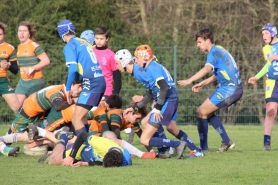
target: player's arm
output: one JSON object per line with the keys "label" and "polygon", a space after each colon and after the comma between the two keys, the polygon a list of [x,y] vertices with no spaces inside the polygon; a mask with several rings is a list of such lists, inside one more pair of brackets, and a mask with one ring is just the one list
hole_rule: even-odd
{"label": "player's arm", "polygon": [[151,90],[148,90],[150,91],[146,91],[148,92],[144,95],[142,100],[136,103],[134,107],[132,108],[136,111],[138,108],[142,108],[143,107],[149,102],[153,99],[153,95]]}
{"label": "player's arm", "polygon": [[8,69],[8,70],[14,74],[17,74],[18,72],[18,68],[17,61],[13,61],[9,63],[11,64],[10,65]]}
{"label": "player's arm", "polygon": [[121,116],[117,115],[119,114],[112,113],[108,119],[109,119],[109,122],[111,131],[113,131],[119,140],[120,139],[121,139],[120,133],[120,129],[122,122],[123,121]]}
{"label": "player's arm", "polygon": [[113,83],[114,81],[113,86],[113,94],[119,94],[122,86],[121,73],[119,70],[116,70],[112,72],[113,78]]}
{"label": "player's arm", "polygon": [[191,82],[192,80],[192,82],[197,80],[203,77],[212,71],[212,66],[210,65],[206,65],[194,75],[189,79]]}
{"label": "player's arm", "polygon": [[270,62],[267,62],[263,68],[254,76],[258,79],[259,79],[263,76],[268,72],[268,69],[270,65]]}
{"label": "player's arm", "polygon": [[161,110],[166,98],[168,90],[169,90],[168,84],[166,83],[165,79],[160,79],[162,80],[157,81],[158,86],[159,84],[160,90],[159,95],[156,103],[154,107],[154,109],[156,109],[160,111]]}
{"label": "player's arm", "polygon": [[216,81],[217,79],[215,75],[212,75],[212,76],[206,79],[201,82],[203,85],[207,85],[212,83]]}
{"label": "player's arm", "polygon": [[120,132],[120,127],[115,125],[111,125],[111,131],[114,132],[118,139],[121,139]]}
{"label": "player's arm", "polygon": [[56,110],[54,111],[58,111],[57,112],[67,108],[75,102],[72,100],[72,104],[70,104],[66,101],[62,101],[60,98],[56,98],[54,99],[52,104],[54,109]]}
{"label": "player's arm", "polygon": [[36,56],[40,59],[40,62],[30,68],[33,68],[34,71],[39,70],[40,70],[50,64],[50,60],[45,52],[44,51],[42,55],[42,51],[43,51],[42,49],[40,46],[36,47],[35,52],[36,54],[40,54]]}

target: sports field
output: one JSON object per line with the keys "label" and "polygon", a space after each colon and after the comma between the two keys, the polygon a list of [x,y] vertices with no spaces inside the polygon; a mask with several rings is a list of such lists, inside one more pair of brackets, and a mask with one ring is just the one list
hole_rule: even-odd
{"label": "sports field", "polygon": [[[220,145],[221,140],[219,136],[212,127],[209,127],[209,142],[210,152],[205,154],[205,158],[183,159],[177,160],[173,157],[169,159],[143,159],[133,158],[133,166],[127,167],[114,168],[92,167],[80,167],[76,168],[59,166],[53,166],[38,164],[37,161],[39,157],[27,157],[23,152],[23,144],[14,144],[11,146],[20,146],[21,150],[17,158],[0,156],[0,173],[1,171],[0,185],[20,185],[18,184],[30,185],[34,184],[45,185],[51,184],[60,185],[69,185],[73,184],[78,185],[126,184],[163,185],[196,184],[253,184],[262,184],[266,185],[274,184],[278,184],[277,172],[278,140],[277,127],[274,127],[272,139],[272,150],[268,152],[262,150],[263,146],[263,126],[226,126],[227,131],[231,138],[236,144],[235,148],[225,153],[217,153],[215,152]],[[195,126],[180,126],[188,134],[195,143],[199,145],[197,130]],[[4,134],[9,125],[0,125],[0,133]],[[135,137],[134,143],[138,148],[145,149],[139,144],[139,140]],[[123,138],[127,138],[125,133],[121,133]],[[184,154],[189,152],[188,148]],[[167,133],[170,139],[172,137]]]}

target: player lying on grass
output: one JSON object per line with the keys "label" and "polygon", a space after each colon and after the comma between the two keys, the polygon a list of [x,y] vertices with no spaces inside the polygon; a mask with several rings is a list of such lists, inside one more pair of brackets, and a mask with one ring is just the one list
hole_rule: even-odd
{"label": "player lying on grass", "polygon": [[59,141],[57,143],[52,153],[49,153],[41,157],[38,162],[41,163],[53,165],[74,166],[89,166],[102,165],[105,167],[117,167],[131,165],[132,163],[132,158],[130,154],[127,150],[120,146],[112,140],[107,138],[103,137],[94,136],[85,132],[81,132],[73,144],[68,144],[68,134],[62,134],[58,136]]}
{"label": "player lying on grass", "polygon": [[[56,85],[47,87],[29,96],[24,102],[20,110],[16,113],[14,121],[12,122],[11,129],[12,133],[4,136],[0,136],[0,141],[3,142],[1,145],[2,150],[0,150],[1,153],[5,153],[5,147],[5,143],[9,143],[24,142],[28,143],[32,142],[34,135],[32,130],[33,126],[33,122],[34,122],[44,116],[53,107],[57,111],[62,110],[70,106],[66,100],[65,85],[64,84],[60,85]],[[74,97],[78,96],[81,91],[81,83],[76,79],[71,87],[71,92]],[[47,134],[44,129],[39,129],[39,136],[43,137]],[[51,137],[53,135],[49,135],[50,141],[55,141],[55,138]],[[27,129],[29,133],[27,135]],[[11,147],[9,150],[13,150]]]}

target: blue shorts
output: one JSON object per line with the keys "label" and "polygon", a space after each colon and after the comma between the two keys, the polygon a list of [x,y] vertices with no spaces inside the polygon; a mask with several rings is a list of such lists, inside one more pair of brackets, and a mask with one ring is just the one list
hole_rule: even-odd
{"label": "blue shorts", "polygon": [[267,79],[266,82],[265,97],[265,99],[266,103],[270,102],[274,102],[278,103],[278,82],[277,80]]}
{"label": "blue shorts", "polygon": [[92,106],[98,106],[101,99],[104,93],[91,93],[83,91],[80,94],[80,95],[76,104],[81,105],[86,105],[94,107]]}
{"label": "blue shorts", "polygon": [[217,88],[209,97],[210,101],[216,106],[220,109],[224,110],[228,108],[231,105],[236,102],[241,98],[243,93],[243,89],[242,86],[236,86],[238,87],[232,86],[219,86],[221,87],[217,87]]}
{"label": "blue shorts", "polygon": [[151,114],[149,119],[149,123],[154,124],[160,124],[166,126],[168,126],[169,125],[171,120],[175,120],[176,122],[177,116],[178,100],[174,101],[166,101],[162,107],[161,112],[161,113],[163,117],[161,121],[162,122],[158,122],[155,118],[153,113]]}

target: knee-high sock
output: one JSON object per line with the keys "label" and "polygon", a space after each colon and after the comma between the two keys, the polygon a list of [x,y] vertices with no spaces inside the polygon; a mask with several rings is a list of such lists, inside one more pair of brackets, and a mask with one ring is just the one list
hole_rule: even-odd
{"label": "knee-high sock", "polygon": [[181,130],[180,130],[178,135],[175,137],[178,139],[186,142],[188,147],[191,149],[189,150],[194,150],[198,151],[199,149],[190,138],[186,133]]}
{"label": "knee-high sock", "polygon": [[[153,136],[153,137],[157,137],[165,139],[167,139],[166,134],[165,136],[164,128],[161,126],[160,126],[157,131]],[[159,153],[164,153],[171,148],[169,147],[163,146],[161,147],[157,147]]]}
{"label": "knee-high sock", "polygon": [[84,132],[87,133],[87,131],[85,127],[80,128],[82,129],[75,130],[75,133],[77,137],[80,133]]}
{"label": "knee-high sock", "polygon": [[202,150],[207,150],[208,148],[208,139],[207,141],[208,133],[208,121],[207,119],[197,118],[197,120],[198,126],[197,124],[199,136],[200,142],[200,146]]}
{"label": "knee-high sock", "polygon": [[129,153],[138,157],[141,158],[144,152],[140,151],[140,150],[129,143],[123,140],[122,141],[122,145],[121,145],[124,149],[128,150]]}
{"label": "knee-high sock", "polygon": [[208,122],[210,122],[210,123],[218,133],[221,137],[223,142],[225,143],[229,143],[230,140],[222,123],[218,117],[214,114],[209,118],[208,117]]}
{"label": "knee-high sock", "polygon": [[8,135],[2,136],[0,137],[0,141],[4,142],[5,143],[16,143],[17,141],[17,133],[13,133]]}
{"label": "knee-high sock", "polygon": [[153,147],[157,147],[166,146],[176,148],[180,145],[180,141],[171,140],[167,139],[164,139],[156,137],[152,137],[149,141],[149,146]]}

